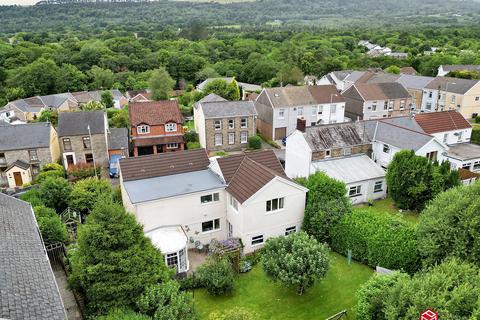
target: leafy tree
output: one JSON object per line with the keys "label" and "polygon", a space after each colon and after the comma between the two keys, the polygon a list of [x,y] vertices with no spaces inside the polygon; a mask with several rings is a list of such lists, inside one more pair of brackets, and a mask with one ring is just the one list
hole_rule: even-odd
{"label": "leafy tree", "polygon": [[56,92],[69,92],[82,91],[86,89],[87,76],[75,66],[71,64],[64,64],[60,67],[56,81]]}
{"label": "leafy tree", "polygon": [[184,134],[184,138],[187,143],[190,142],[198,142],[199,140],[199,138],[198,133],[197,133],[194,131],[188,131]]}
{"label": "leafy tree", "polygon": [[168,320],[173,319],[192,320],[199,319],[193,308],[193,300],[189,293],[180,291],[180,285],[175,281],[172,280],[159,285],[152,285],[146,288],[145,292],[140,297],[137,302],[138,308],[142,314],[145,314],[151,317],[155,320]]}
{"label": "leafy tree", "polygon": [[254,320],[259,319],[259,316],[255,313],[248,310],[244,308],[238,307],[234,307],[234,308],[220,312],[217,311],[210,314],[208,320]]}
{"label": "leafy tree", "polygon": [[422,261],[427,265],[433,265],[440,262],[448,256],[455,256],[467,261],[472,262],[480,266],[480,237],[478,233],[478,229],[480,225],[478,218],[478,212],[480,212],[480,183],[469,186],[463,186],[451,189],[438,195],[422,212],[420,219],[418,231],[418,239],[419,251],[422,256]]}
{"label": "leafy tree", "polygon": [[20,199],[29,203],[34,207],[39,206],[44,206],[44,204],[41,198],[37,188],[33,188],[24,193],[20,196]]}
{"label": "leafy tree", "polygon": [[53,209],[42,206],[35,206],[34,210],[43,240],[46,245],[61,242],[65,242],[67,239],[67,230],[65,224],[61,220],[60,216]]}
{"label": "leafy tree", "polygon": [[96,90],[101,89],[99,90],[111,89],[113,86],[115,80],[113,71],[107,69],[103,69],[95,65],[88,72],[88,74],[91,80],[90,87],[91,89]]}
{"label": "leafy tree", "polygon": [[39,185],[38,192],[39,196],[43,201],[46,206],[55,209],[57,213],[63,212],[67,207],[68,203],[68,199],[70,195],[72,189],[70,185],[67,180],[62,178],[48,177]]}
{"label": "leafy tree", "polygon": [[87,111],[91,111],[102,110],[105,108],[103,104],[101,102],[95,101],[91,100],[93,101],[86,102],[88,103],[82,105],[82,110]]}
{"label": "leafy tree", "polygon": [[227,100],[236,101],[240,100],[241,96],[240,93],[240,89],[236,80],[234,79],[227,85],[226,92],[226,98]]}
{"label": "leafy tree", "polygon": [[385,69],[385,72],[393,74],[400,74],[401,69],[399,69],[401,68],[395,65],[393,65],[389,66],[389,67]]}
{"label": "leafy tree", "polygon": [[122,205],[100,200],[87,218],[86,223],[79,227],[78,234],[77,247],[69,252],[69,259],[72,271],[69,281],[73,286],[81,289],[85,294],[89,314],[103,314],[114,307],[134,307],[135,303],[146,287],[166,281],[170,273],[167,268],[161,254],[144,235],[142,226],[137,223],[134,216],[126,212]]}
{"label": "leafy tree", "polygon": [[209,66],[206,67],[199,71],[195,74],[195,80],[199,82],[201,82],[209,78],[215,78],[220,77],[219,73],[213,68]]}
{"label": "leafy tree", "polygon": [[107,109],[109,108],[113,108],[114,106],[113,95],[111,91],[103,91],[101,94],[101,102]]}
{"label": "leafy tree", "polygon": [[229,86],[228,82],[223,79],[214,79],[206,84],[202,92],[206,95],[213,93],[218,95],[228,100],[231,94],[231,88],[229,88]]}
{"label": "leafy tree", "polygon": [[325,242],[330,243],[331,239],[331,231],[334,226],[338,224],[342,217],[352,212],[352,206],[350,200],[347,196],[347,190],[345,184],[328,176],[322,172],[317,172],[301,183],[309,189],[306,202],[305,215],[303,223],[303,229],[310,235],[311,235],[320,242]]}
{"label": "leafy tree", "polygon": [[285,65],[277,72],[276,77],[279,84],[284,86],[289,84],[296,85],[301,81],[303,80],[304,76],[303,72],[297,67],[295,66],[289,65]]}
{"label": "leafy tree", "polygon": [[149,82],[153,100],[164,100],[168,99],[170,94],[173,89],[175,82],[170,76],[168,72],[162,67],[153,72]]}
{"label": "leafy tree", "polygon": [[128,128],[129,126],[129,119],[128,110],[124,108],[123,108],[113,115],[110,121],[110,123],[112,127],[121,128]]}
{"label": "leafy tree", "polygon": [[129,309],[119,309],[115,308],[106,315],[104,316],[97,317],[96,320],[153,320],[149,317],[135,312]]}
{"label": "leafy tree", "polygon": [[59,68],[52,59],[39,58],[30,64],[22,67],[18,68],[11,78],[7,80],[7,84],[11,87],[15,87],[22,88],[26,96],[43,95],[54,93],[59,72]]}
{"label": "leafy tree", "polygon": [[52,123],[53,126],[57,126],[58,122],[58,112],[55,110],[44,109],[40,114],[37,120],[39,121],[37,122],[48,122]]}
{"label": "leafy tree", "polygon": [[274,280],[279,282],[287,286],[293,286],[297,287],[297,294],[302,295],[306,289],[314,285],[315,281],[321,279],[325,276],[329,266],[329,249],[327,245],[318,243],[316,239],[303,232],[298,232],[285,237],[273,238],[267,240],[262,257],[263,268],[266,274]]}
{"label": "leafy tree", "polygon": [[248,139],[248,147],[256,150],[261,149],[262,141],[261,137],[257,135],[253,135],[255,136],[250,136]]}
{"label": "leafy tree", "polygon": [[82,179],[75,183],[69,197],[69,207],[74,210],[75,210],[83,215],[88,215],[95,206],[96,203],[101,199],[112,199],[113,195],[112,186],[111,188],[110,182],[104,179],[98,179],[91,177],[90,178]]}
{"label": "leafy tree", "polygon": [[437,194],[451,187],[459,184],[458,173],[456,170],[451,170],[448,162],[443,163],[439,167],[438,163],[432,163],[427,158],[415,155],[414,151],[409,151],[405,150],[396,153],[388,168],[386,177],[389,193],[399,208],[408,209],[421,210],[429,200],[430,200]]}
{"label": "leafy tree", "polygon": [[205,286],[210,294],[215,295],[220,295],[227,294],[233,291],[234,287],[234,273],[229,261],[225,258],[216,257],[212,257],[197,270],[197,274],[201,281]]}
{"label": "leafy tree", "polygon": [[457,259],[448,259],[441,264],[430,268],[416,274],[411,278],[405,275],[393,274],[373,278],[360,289],[356,318],[360,320],[375,319],[416,319],[425,309],[430,308],[438,312],[440,319],[473,319],[479,316],[480,310],[478,302],[480,297],[480,273],[478,267]]}
{"label": "leafy tree", "polygon": [[25,90],[21,87],[12,87],[10,88],[6,88],[5,91],[4,95],[6,100],[9,101],[13,101],[22,98],[26,96]]}

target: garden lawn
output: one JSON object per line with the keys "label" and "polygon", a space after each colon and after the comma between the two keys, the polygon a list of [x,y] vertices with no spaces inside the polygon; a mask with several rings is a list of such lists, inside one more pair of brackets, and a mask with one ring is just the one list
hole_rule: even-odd
{"label": "garden lawn", "polygon": [[386,199],[375,201],[373,206],[369,208],[368,204],[364,204],[357,206],[374,212],[380,214],[387,214],[400,216],[402,218],[406,221],[413,223],[418,223],[419,216],[420,215],[414,212],[404,210],[401,214],[398,208],[396,208],[394,201],[390,198],[386,198]]}
{"label": "garden lawn", "polygon": [[202,319],[208,319],[208,315],[214,311],[228,310],[236,306],[245,308],[256,312],[261,319],[282,319],[325,319],[347,308],[349,314],[346,319],[354,319],[352,307],[356,304],[356,292],[361,284],[365,283],[373,274],[373,269],[353,261],[349,266],[346,258],[336,253],[330,253],[331,261],[330,268],[325,279],[317,282],[314,287],[307,289],[306,293],[302,296],[297,295],[295,288],[288,288],[273,282],[266,276],[260,264],[256,265],[250,272],[240,275],[236,281],[235,291],[232,295],[215,297],[208,294],[205,289],[195,290],[195,306]]}

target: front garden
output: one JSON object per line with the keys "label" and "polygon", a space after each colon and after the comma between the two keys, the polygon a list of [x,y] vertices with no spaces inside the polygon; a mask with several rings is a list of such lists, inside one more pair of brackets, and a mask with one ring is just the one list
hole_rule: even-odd
{"label": "front garden", "polygon": [[330,268],[325,278],[310,288],[302,295],[298,295],[295,290],[274,282],[267,277],[260,265],[256,265],[249,273],[239,275],[235,282],[235,288],[232,294],[220,296],[212,296],[204,289],[195,290],[194,296],[195,300],[195,307],[201,319],[208,319],[212,312],[221,312],[239,307],[249,310],[256,314],[259,319],[325,319],[347,308],[350,315],[345,319],[354,319],[352,308],[356,303],[356,298],[355,294],[359,287],[372,277],[373,269],[353,261],[349,266],[347,258],[335,253],[330,253]]}

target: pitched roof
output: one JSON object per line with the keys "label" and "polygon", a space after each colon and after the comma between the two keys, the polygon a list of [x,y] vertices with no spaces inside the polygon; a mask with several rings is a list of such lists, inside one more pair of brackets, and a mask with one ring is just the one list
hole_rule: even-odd
{"label": "pitched roof", "polygon": [[250,116],[256,116],[257,112],[255,106],[255,102],[251,101],[216,101],[212,102],[204,102],[200,103],[205,118],[220,118],[227,117]]}
{"label": "pitched roof", "polygon": [[72,94],[68,93],[61,93],[59,94],[54,94],[50,95],[42,96],[39,97],[45,105],[45,106],[53,108],[57,108],[61,106],[67,99],[75,100],[74,96]]}
{"label": "pitched roof", "polygon": [[28,203],[0,193],[0,240],[2,251],[0,258],[0,318],[7,319],[41,319],[62,320],[66,319],[65,311],[49,261],[46,255],[44,245],[39,233],[32,209]]}
{"label": "pitched roof", "polygon": [[395,82],[400,76],[401,75],[386,73],[373,73],[373,75],[367,79],[366,79],[365,83],[371,84],[374,83],[384,83]]}
{"label": "pitched roof", "polygon": [[197,149],[193,150],[180,151],[168,153],[164,153],[153,155],[149,155],[138,157],[121,159],[120,162],[121,173],[123,181],[129,181],[166,176],[189,172],[192,172],[207,169],[210,163],[205,149]]}
{"label": "pitched roof", "polygon": [[418,72],[412,67],[408,66],[406,67],[402,67],[400,70],[400,74],[403,75],[417,75]]}
{"label": "pitched roof", "polygon": [[88,127],[90,127],[90,134],[100,134],[105,133],[106,128],[105,117],[105,113],[102,111],[79,111],[77,112],[63,112],[59,113],[58,118],[58,137],[68,136],[83,135],[89,134]]}
{"label": "pitched roof", "polygon": [[196,103],[214,102],[224,101],[228,101],[228,100],[216,94],[212,93],[209,94],[201,99]]}
{"label": "pitched roof", "polygon": [[116,150],[123,149],[128,150],[129,145],[128,142],[128,129],[126,128],[110,128],[109,131],[110,131],[108,135],[108,148],[111,150]]}
{"label": "pitched roof", "polygon": [[354,87],[360,94],[362,96],[364,101],[382,100],[395,99],[405,98],[406,99],[410,97],[410,95],[406,89],[399,83],[394,82],[392,83],[375,83],[369,84],[359,83],[354,85]]}
{"label": "pitched roof", "polygon": [[458,170],[460,180],[464,180],[475,179],[479,179],[480,175],[480,174],[472,172],[466,169],[460,168]]}
{"label": "pitched roof", "polygon": [[16,150],[36,148],[50,147],[51,123],[29,123],[27,124],[23,124],[4,126],[0,126],[0,151]]}
{"label": "pitched roof", "polygon": [[406,88],[408,89],[412,89],[423,90],[426,86],[429,83],[434,79],[433,77],[421,76],[405,74],[403,74],[395,81],[401,84]]}
{"label": "pitched roof", "polygon": [[332,101],[336,103],[345,101],[343,97],[339,94],[334,85],[322,85],[320,86],[291,86],[271,88],[267,88],[265,89],[273,108],[289,107],[310,105],[330,103]]}
{"label": "pitched roof", "polygon": [[6,172],[15,167],[17,167],[26,170],[30,168],[30,164],[25,162],[21,160],[16,160],[16,161],[6,168],[5,172]]}
{"label": "pitched roof", "polygon": [[455,130],[472,128],[471,127],[470,123],[459,113],[454,110],[448,110],[450,111],[437,112],[423,113],[415,115],[415,120],[420,126],[424,132],[430,134]]}
{"label": "pitched roof", "polygon": [[442,65],[442,69],[445,71],[449,72],[450,71],[480,71],[480,65]]}
{"label": "pitched roof", "polygon": [[[201,91],[212,81],[217,80],[223,80],[227,82],[227,83],[231,83],[232,82],[234,78],[232,77],[221,77],[217,78],[209,78],[197,85],[197,89]],[[241,82],[237,82],[238,86],[242,88],[243,90],[248,91],[259,91],[263,88],[260,85],[252,84]]]}
{"label": "pitched roof", "polygon": [[356,146],[357,145],[366,144],[370,142],[369,138],[365,130],[363,123],[359,122],[348,122],[342,123],[307,127],[303,134],[312,151],[320,151],[322,150],[339,148]]}
{"label": "pitched roof", "polygon": [[441,77],[436,77],[429,83],[424,87],[427,89],[431,89],[440,90],[460,94],[464,94],[468,91],[480,81],[476,80],[464,79],[459,78],[447,77]]}
{"label": "pitched roof", "polygon": [[130,103],[129,108],[130,122],[133,127],[141,124],[156,125],[164,124],[170,122],[181,123],[184,121],[178,105],[178,101],[174,100],[164,100],[160,101]]}

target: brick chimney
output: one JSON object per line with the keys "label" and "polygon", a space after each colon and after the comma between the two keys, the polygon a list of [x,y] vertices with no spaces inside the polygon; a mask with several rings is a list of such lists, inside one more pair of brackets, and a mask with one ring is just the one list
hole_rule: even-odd
{"label": "brick chimney", "polygon": [[305,132],[306,128],[306,121],[305,119],[297,118],[297,127],[296,125],[297,130],[302,131],[300,132]]}

